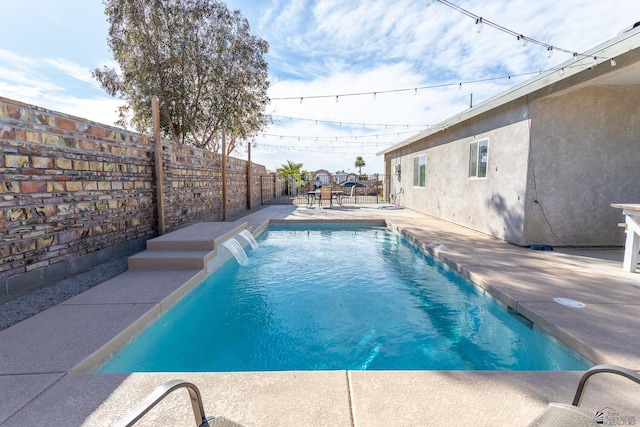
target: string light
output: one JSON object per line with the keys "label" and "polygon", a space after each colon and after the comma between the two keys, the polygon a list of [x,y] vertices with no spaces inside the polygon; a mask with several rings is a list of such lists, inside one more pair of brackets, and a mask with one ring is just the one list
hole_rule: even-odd
{"label": "string light", "polygon": [[388,136],[398,136],[398,137],[402,134],[414,134],[418,131],[404,131],[400,132],[385,133],[373,134],[350,135],[346,136],[309,136],[287,135],[283,135],[264,133],[260,134],[264,137],[280,138],[280,140],[287,139],[296,139],[299,141],[316,141],[314,142],[322,141],[331,142],[333,141],[354,139],[356,140],[359,138],[383,137]]}
{"label": "string light", "polygon": [[[476,84],[505,79],[510,81],[512,78],[525,77],[543,73],[542,70],[509,75],[498,76],[460,82],[451,82],[422,86],[407,88],[384,90],[380,90],[368,92],[359,92],[324,95],[315,95],[300,97],[301,96],[281,97],[272,97],[269,101],[276,101],[293,100],[305,98],[310,99],[333,98],[338,102],[338,97],[347,97],[369,95],[371,96],[383,93],[396,93],[413,91],[415,96],[418,90],[442,88],[457,85],[460,91],[463,84]],[[551,56],[553,51],[559,49],[553,46],[548,46],[549,56]],[[587,57],[588,55],[573,53],[574,58],[581,56]],[[564,68],[581,67],[584,65],[576,64]],[[601,59],[605,59],[600,57],[595,56],[592,58]],[[588,57],[593,57],[589,55]]]}
{"label": "string light", "polygon": [[526,37],[522,35],[518,35],[517,38],[517,40],[521,41],[523,47],[527,45],[527,41],[528,42]]}
{"label": "string light", "polygon": [[466,84],[481,83],[504,79],[509,79],[517,77],[525,77],[539,73],[537,72],[532,72],[492,77],[461,82],[450,82],[430,85],[407,88],[384,90],[380,90],[365,92],[342,93],[338,94],[322,95],[297,96],[281,97],[271,97],[269,101],[293,100],[297,100],[302,98],[309,99],[331,98],[335,98],[337,103],[339,97],[361,96],[366,95],[371,96],[384,93],[395,93],[413,91],[415,96],[418,90],[440,88],[451,86]]}
{"label": "string light", "polygon": [[[599,57],[576,52],[572,52],[555,46],[549,45],[510,30],[473,14],[461,8],[446,0],[436,0],[439,2],[475,19],[476,23],[475,30],[479,33],[483,32],[483,23],[501,31],[513,35],[524,47],[529,42],[546,48],[550,59],[553,55],[553,51],[558,49],[562,52],[571,53],[573,57],[593,58],[594,63],[591,68],[598,64]],[[342,148],[353,148],[351,140],[358,142],[358,138],[368,138],[375,137],[376,141],[360,141],[360,147],[364,149],[366,145],[375,144],[377,148],[381,144],[377,139],[385,134],[337,137],[314,137],[275,135],[264,134],[263,137],[279,137],[280,141],[286,138],[295,138],[299,141],[313,140],[317,143],[322,141],[331,143],[331,149]],[[335,97],[335,103],[339,102],[339,96],[345,96],[372,95],[375,101],[378,93],[392,93],[413,90],[415,97],[419,89],[439,88],[457,84],[460,91],[464,82],[457,82],[401,89],[397,89],[369,92],[347,93],[342,94],[309,96],[306,98],[318,98]],[[308,147],[262,144],[262,145],[287,149],[314,151],[323,147],[314,146]],[[512,75],[493,77],[470,81],[464,83],[478,83],[497,80],[506,78],[511,80]],[[575,64],[558,69],[559,74],[563,76],[566,68],[579,67],[584,67],[584,64]],[[304,97],[283,97],[281,98],[271,98],[271,100],[281,100],[298,99],[303,102]],[[513,77],[529,76],[538,73],[538,71],[513,75]],[[402,133],[416,133],[414,132],[396,132],[388,135],[395,135],[399,138]],[[609,59],[612,67],[618,65],[613,57]],[[333,144],[339,140],[346,140],[345,145]],[[368,126],[363,123],[344,123],[346,124]],[[298,119],[302,120],[314,120],[317,126],[319,119]],[[342,122],[322,121],[329,123],[339,123],[342,127]],[[381,124],[378,126],[401,126],[395,125]],[[407,127],[419,125],[402,125]],[[395,142],[387,142],[392,145]]]}
{"label": "string light", "polygon": [[332,153],[353,154],[353,150],[368,152],[368,149],[372,154],[378,151],[380,146],[392,145],[396,142],[389,141],[385,142],[376,141],[376,142],[347,143],[342,145],[320,146],[304,146],[281,144],[272,144],[263,142],[254,144],[254,147],[258,145],[263,148],[270,149],[289,150],[294,151],[323,153],[328,154]]}
{"label": "string light", "polygon": [[261,142],[257,145],[265,151],[272,152],[276,152],[284,150],[291,151],[313,153],[319,153],[327,155],[337,154],[350,155],[358,154],[359,155],[374,155],[382,149],[393,146],[394,142],[380,143],[376,145],[366,146],[361,145],[345,146],[304,146],[282,145],[273,145]]}
{"label": "string light", "polygon": [[270,117],[274,119],[306,121],[312,121],[316,123],[316,124],[321,123],[337,124],[341,125],[343,124],[347,125],[373,127],[415,127],[424,128],[430,126],[423,124],[401,124],[379,123],[346,122],[342,121],[335,121],[318,119],[295,117],[287,116],[271,115]]}
{"label": "string light", "polygon": [[[337,142],[339,140],[349,139],[368,138],[374,137],[377,139],[381,136],[385,136],[394,135],[399,138],[401,134],[415,134],[417,131],[409,131],[405,132],[396,132],[384,134],[364,135],[356,136],[352,135],[348,136],[328,136],[320,137],[276,135],[270,134],[263,134],[263,137],[273,137],[282,140],[286,138],[295,138],[299,141],[313,140],[317,143],[319,141]],[[405,127],[408,129],[411,127],[418,127],[422,129],[429,128],[429,125],[406,124],[391,124],[352,122],[348,122],[324,120],[304,118],[289,117],[272,115],[272,119],[282,119],[308,121],[313,121],[317,124],[321,122],[333,124],[338,124],[341,128],[343,124],[354,126],[372,126],[389,128],[390,127]],[[559,74],[564,76],[565,68],[584,67],[584,65],[578,64],[574,64],[558,69]],[[429,87],[439,87],[457,84],[460,91],[463,83],[449,83]],[[513,77],[542,73],[542,70],[534,72],[524,73]],[[491,78],[473,81],[475,82],[499,79],[495,77]],[[611,62],[611,66],[616,66],[616,61],[612,57]],[[344,95],[336,95],[336,103],[339,96],[349,96],[349,94]],[[318,97],[335,96],[333,95],[323,95]],[[415,94],[418,88],[413,88]],[[377,91],[372,94],[378,94],[381,91]],[[505,78],[511,79],[512,75]],[[381,142],[377,141],[374,143],[378,144]],[[396,92],[401,90],[392,90]],[[593,60],[597,60],[596,56]]]}
{"label": "string light", "polygon": [[551,57],[553,50],[556,50],[572,54],[575,56],[589,57],[590,55],[579,53],[564,49],[544,43],[529,37],[526,37],[519,33],[492,22],[477,15],[454,4],[447,0],[437,0],[438,2],[443,4],[475,20],[476,22],[476,32],[481,32],[482,28],[481,25],[485,24],[500,31],[513,36],[522,41],[523,45],[529,42],[546,48],[549,52],[549,57]]}

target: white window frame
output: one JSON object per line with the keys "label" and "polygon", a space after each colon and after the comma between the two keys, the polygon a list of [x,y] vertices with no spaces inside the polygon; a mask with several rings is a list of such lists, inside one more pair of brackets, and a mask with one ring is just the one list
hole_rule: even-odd
{"label": "white window frame", "polygon": [[[413,158],[413,187],[418,188],[426,188],[426,180],[427,158],[427,154],[421,154]],[[420,181],[422,177],[422,182]]]}
{"label": "white window frame", "polygon": [[469,146],[469,166],[468,173],[470,179],[486,179],[488,170],[488,159],[489,139],[487,138],[472,141]]}

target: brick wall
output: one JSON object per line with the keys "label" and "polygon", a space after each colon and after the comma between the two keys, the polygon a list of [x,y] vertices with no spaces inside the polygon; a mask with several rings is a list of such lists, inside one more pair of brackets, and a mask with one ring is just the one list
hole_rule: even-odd
{"label": "brick wall", "polygon": [[[107,257],[119,253],[141,249],[145,241],[157,233],[157,211],[155,187],[154,143],[150,137],[0,97],[0,174],[0,302],[89,267]],[[222,182],[221,157],[217,154],[163,140],[163,163],[165,186],[165,218],[167,231],[198,220],[222,218],[221,187]],[[231,158],[228,162],[227,183],[228,216],[247,209],[247,161]],[[267,173],[263,166],[252,165],[252,182],[259,182],[259,176]],[[253,187],[254,200],[259,200],[259,184]]]}

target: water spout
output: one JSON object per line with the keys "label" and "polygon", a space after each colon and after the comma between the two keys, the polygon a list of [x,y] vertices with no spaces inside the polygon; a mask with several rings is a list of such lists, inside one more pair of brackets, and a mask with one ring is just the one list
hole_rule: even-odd
{"label": "water spout", "polygon": [[234,238],[229,239],[221,244],[226,247],[234,256],[240,265],[243,265],[248,259],[246,254],[243,248],[238,241]]}
{"label": "water spout", "polygon": [[238,234],[244,238],[250,244],[253,249],[256,249],[258,245],[256,240],[251,232],[247,229],[242,229]]}

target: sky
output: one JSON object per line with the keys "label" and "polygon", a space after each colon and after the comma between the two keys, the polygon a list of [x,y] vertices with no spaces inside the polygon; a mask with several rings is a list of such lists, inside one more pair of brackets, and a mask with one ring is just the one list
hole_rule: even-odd
{"label": "sky", "polygon": [[[356,172],[355,160],[359,155],[365,162],[362,173],[383,173],[383,158],[375,154],[402,141],[524,81],[572,58],[571,52],[582,53],[610,39],[640,19],[638,0],[452,0],[449,5],[437,0],[227,0],[228,8],[240,10],[250,23],[253,34],[267,41],[271,102],[266,111],[273,120],[251,143],[251,160],[273,171],[290,161],[303,164],[303,169]],[[92,69],[116,66],[107,44],[108,28],[101,0],[31,0],[27,2],[0,0],[3,22],[0,28],[0,96],[112,125],[122,101],[109,96],[91,76]],[[512,36],[485,24],[478,33],[475,19],[454,8],[451,4],[525,37],[557,48],[549,58],[547,49],[531,41],[525,45]],[[247,142],[232,155],[247,159]]]}

